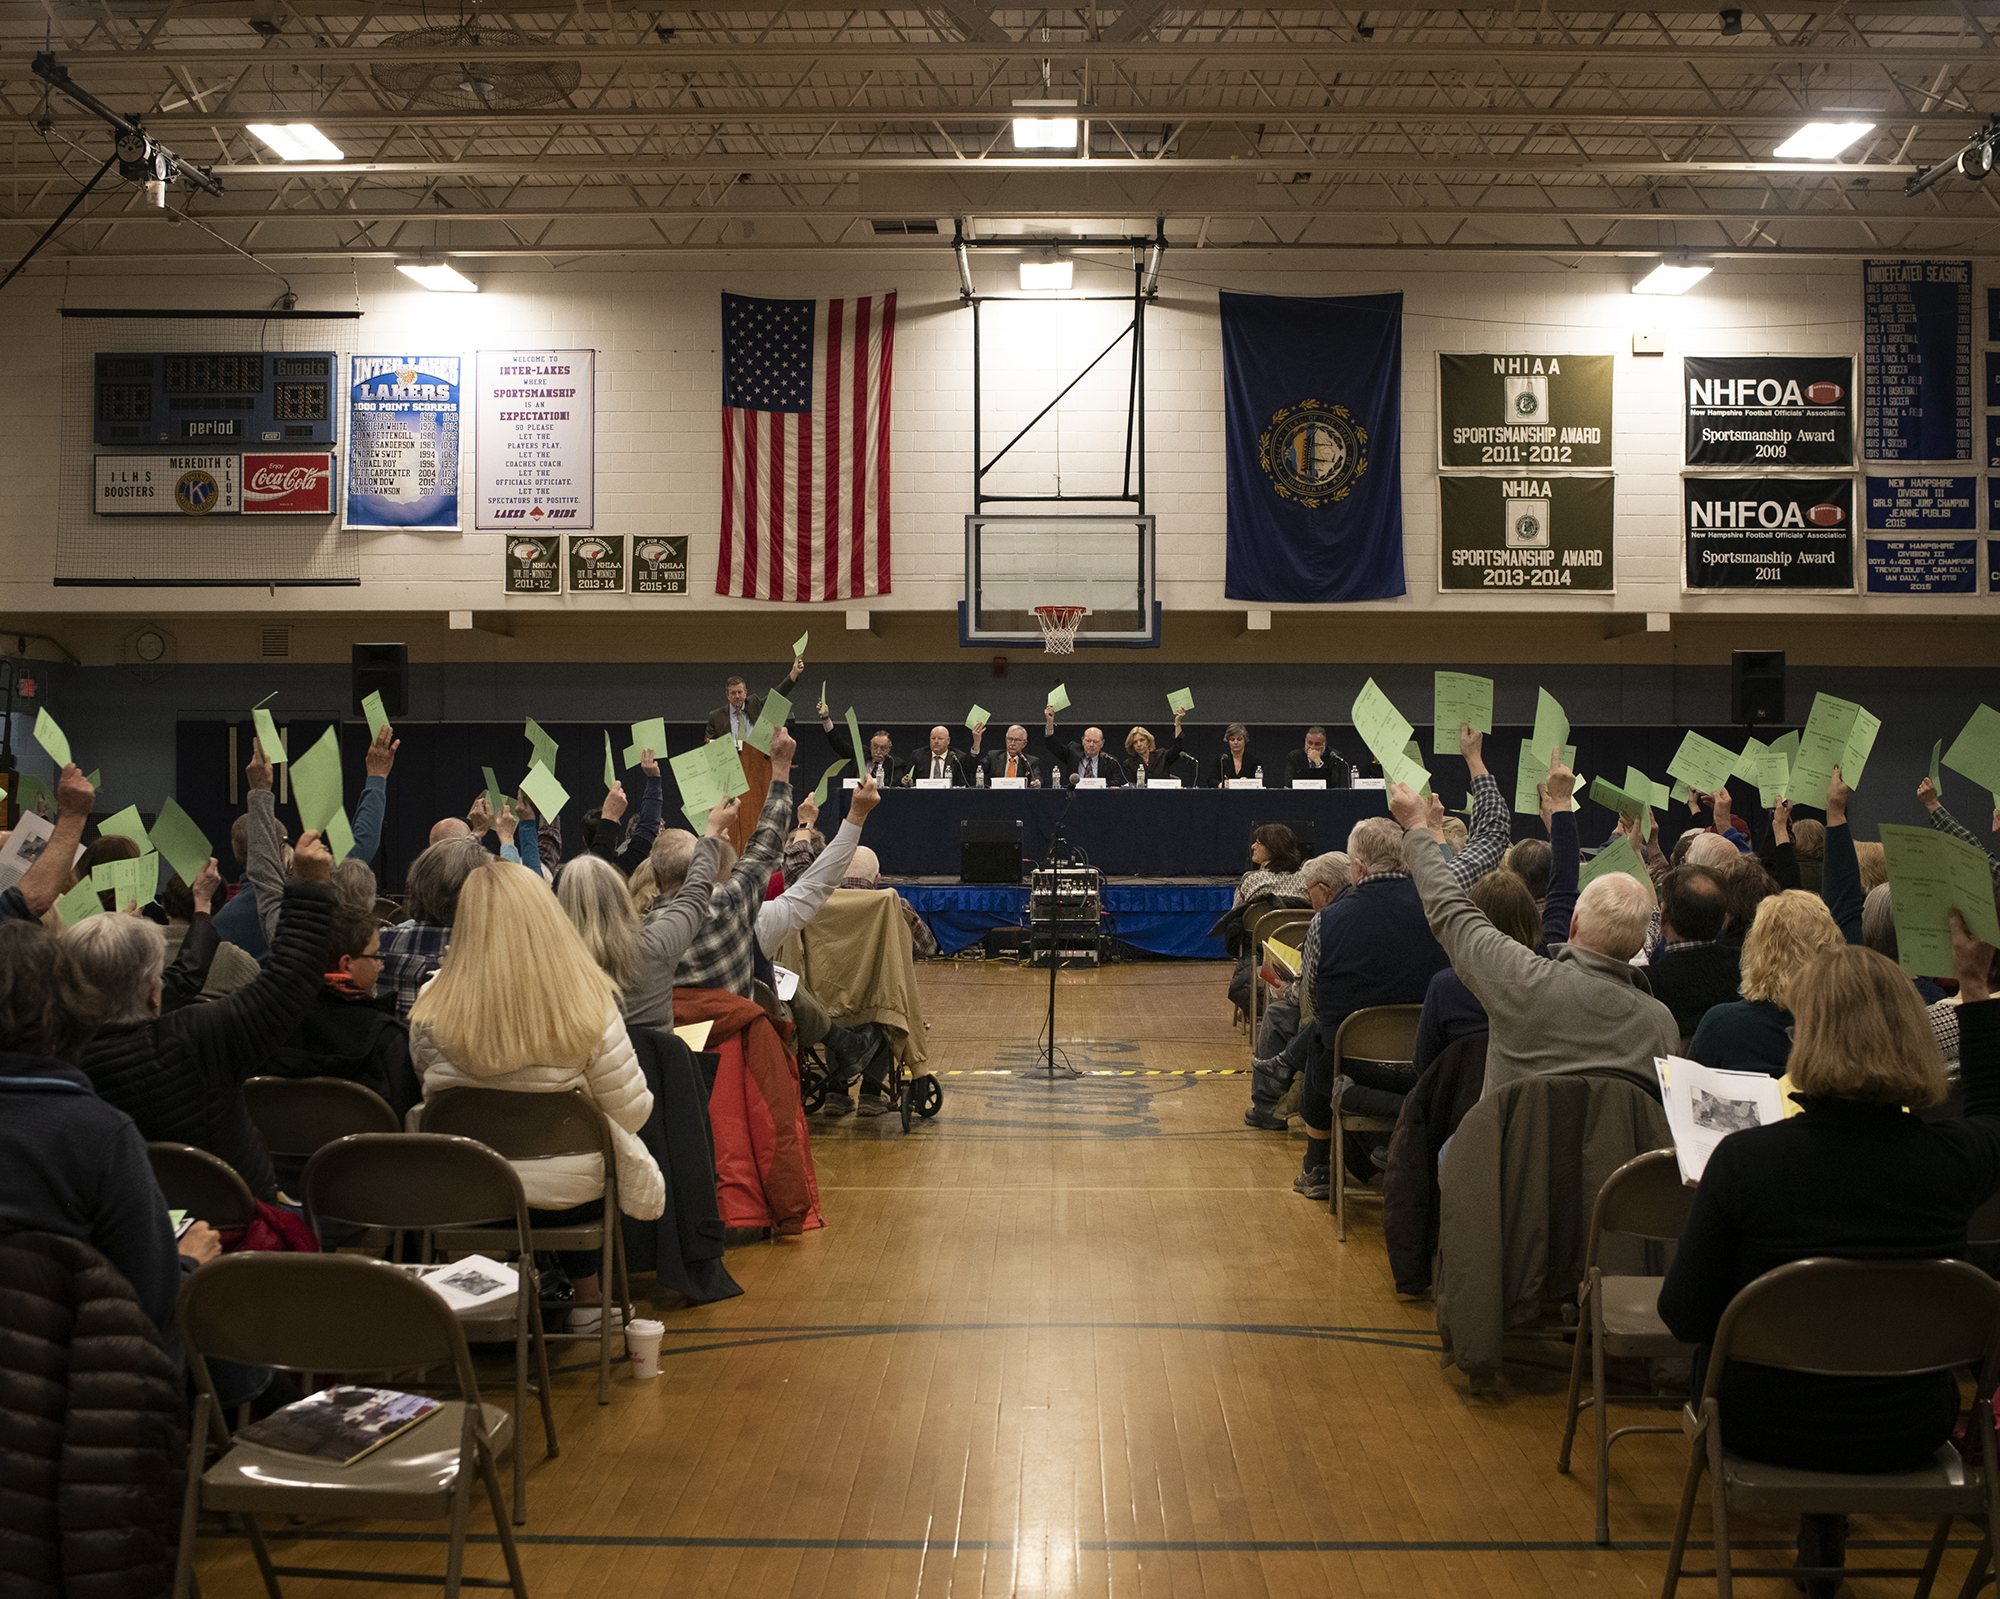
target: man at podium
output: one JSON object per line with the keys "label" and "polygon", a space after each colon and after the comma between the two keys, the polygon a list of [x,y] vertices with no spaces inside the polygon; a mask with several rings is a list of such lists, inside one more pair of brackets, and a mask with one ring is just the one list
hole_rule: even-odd
{"label": "man at podium", "polygon": [[[710,711],[706,719],[706,738],[730,737],[735,743],[749,788],[741,799],[736,820],[732,825],[730,839],[739,856],[746,850],[771,783],[771,760],[746,742],[764,707],[767,696],[749,697],[743,677],[733,675],[725,681],[726,703]],[[795,657],[789,674],[778,682],[773,692],[786,695],[805,670],[803,655]]]}

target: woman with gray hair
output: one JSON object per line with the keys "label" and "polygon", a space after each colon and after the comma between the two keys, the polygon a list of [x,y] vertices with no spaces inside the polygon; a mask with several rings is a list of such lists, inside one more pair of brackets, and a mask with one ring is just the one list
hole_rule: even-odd
{"label": "woman with gray hair", "polygon": [[336,904],[329,882],[334,861],[317,834],[307,833],[296,848],[294,880],[286,887],[275,942],[260,975],[254,982],[212,1003],[160,1015],[165,941],[157,925],[118,913],[91,917],[64,939],[80,973],[100,995],[104,1023],[77,1060],[100,1097],[130,1115],[147,1141],[186,1142],[231,1164],[258,1198],[272,1201],[277,1190],[270,1159],[241,1099],[241,1082],[265,1068],[273,1051],[290,1034],[318,991]]}
{"label": "woman with gray hair", "polygon": [[448,946],[460,892],[469,874],[487,864],[489,857],[480,839],[466,834],[432,843],[412,863],[406,881],[406,900],[412,919],[381,933],[382,977],[396,990],[398,1015],[406,1019],[422,988],[437,971]]}

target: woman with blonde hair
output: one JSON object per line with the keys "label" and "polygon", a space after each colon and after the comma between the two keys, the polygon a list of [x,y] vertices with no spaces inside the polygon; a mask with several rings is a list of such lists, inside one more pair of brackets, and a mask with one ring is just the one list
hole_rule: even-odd
{"label": "woman with blonde hair", "polygon": [[[1963,1255],[1969,1217],[2000,1185],[2000,1005],[1990,1000],[1995,951],[1971,936],[1955,909],[1951,915],[1954,966],[1960,985],[1965,1116],[1931,1121],[1905,1111],[1940,1104],[1947,1090],[1941,1063],[1912,985],[1894,964],[1872,949],[1844,946],[1814,952],[1793,971],[1787,990],[1796,1026],[1787,1066],[1803,1114],[1726,1136],[1708,1160],[1657,1309],[1675,1337],[1698,1347],[1695,1391],[1704,1385],[1707,1350],[1731,1298],[1760,1275],[1787,1262],[1814,1257],[1926,1259]],[[1718,1387],[1723,1448],[1776,1466],[1888,1474],[1927,1465],[1958,1423],[1959,1389],[1952,1372],[1882,1379],[1829,1377],[1731,1363]],[[1834,1569],[1843,1563],[1844,1517],[1808,1516],[1800,1532],[1800,1565]],[[1808,1592],[1831,1594],[1837,1579],[1824,1575],[1806,1580]]]}
{"label": "woman with blonde hair", "polygon": [[1171,776],[1174,764],[1182,754],[1182,727],[1185,711],[1176,711],[1174,718],[1174,735],[1171,743],[1161,749],[1148,729],[1136,726],[1130,730],[1124,742],[1128,778],[1135,784],[1141,781],[1139,774],[1143,769],[1147,781]]}
{"label": "woman with blonde hair", "polygon": [[1758,1071],[1782,1077],[1791,1048],[1792,1017],[1789,990],[1795,977],[1815,954],[1844,947],[1848,941],[1824,902],[1816,895],[1793,888],[1761,900],[1742,947],[1738,1001],[1715,1006],[1704,1014],[1688,1047],[1691,1058],[1716,1069]]}
{"label": "woman with blonde hair", "polygon": [[[437,976],[425,987],[410,1013],[410,1049],[426,1101],[449,1087],[477,1087],[532,1093],[560,1093],[580,1088],[609,1121],[622,1211],[636,1219],[657,1219],[664,1206],[663,1174],[637,1135],[653,1105],[619,1009],[616,989],[541,880],[519,865],[493,859],[467,876],[459,893],[449,946]],[[601,1219],[603,1174],[600,1157],[594,1154],[516,1161],[534,1221],[550,1227]],[[577,1291],[571,1331],[597,1331],[603,1314],[596,1253],[558,1254]]]}

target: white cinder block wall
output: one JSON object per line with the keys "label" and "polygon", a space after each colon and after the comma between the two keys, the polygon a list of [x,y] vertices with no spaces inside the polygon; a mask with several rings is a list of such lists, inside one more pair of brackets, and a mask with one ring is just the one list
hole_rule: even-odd
{"label": "white cinder block wall", "polygon": [[[1349,258],[1340,265],[1185,251],[1170,252],[1148,327],[1149,508],[1158,515],[1161,594],[1170,610],[1240,610],[1224,600],[1225,461],[1216,291],[1404,294],[1403,446],[1406,598],[1368,609],[1520,613],[1524,611],[1840,614],[1979,611],[1989,600],[1682,594],[1679,550],[1680,354],[1842,353],[1861,354],[1861,263],[1726,263],[1683,300],[1637,299],[1627,292],[1635,272],[1623,263]],[[291,273],[305,309],[363,308],[359,347],[368,352],[443,353],[506,346],[595,347],[598,358],[597,530],[615,534],[689,533],[692,592],[684,598],[505,597],[499,533],[359,535],[361,587],[312,591],[312,610],[433,613],[457,609],[608,613],[750,606],[714,595],[719,498],[719,293],[813,296],[899,290],[894,407],[894,593],[870,603],[880,611],[949,611],[962,595],[963,518],[971,503],[972,316],[958,304],[956,275],[943,248],[931,258],[684,262],[593,261],[554,271],[469,263],[482,285],[479,296],[429,295],[378,262]],[[1613,595],[1437,593],[1436,353],[1481,351],[1612,353],[1616,359],[1617,593]],[[272,280],[166,266],[143,275],[100,273],[83,264],[18,279],[0,299],[7,496],[0,503],[0,611],[156,613],[157,591],[52,589],[61,306],[255,309],[271,304]],[[1120,305],[1049,302],[986,311],[986,447],[990,456],[1108,341],[1127,316]],[[1124,443],[1125,353],[1121,348],[1009,457],[990,482],[1025,492],[1112,486]],[[177,590],[179,608],[209,613],[266,611],[272,602],[261,588]],[[1080,264],[1078,288],[1114,294],[1130,286],[1129,268]],[[981,289],[1012,292],[1013,259],[975,262]],[[1634,330],[1664,334],[1665,358],[1631,355]]]}

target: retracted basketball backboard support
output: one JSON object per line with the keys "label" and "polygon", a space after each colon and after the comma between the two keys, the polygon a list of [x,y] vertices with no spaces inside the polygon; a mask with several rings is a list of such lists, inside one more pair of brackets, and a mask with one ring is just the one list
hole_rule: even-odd
{"label": "retracted basketball backboard support", "polygon": [[[960,228],[952,245],[961,272],[962,300],[973,314],[973,512],[966,517],[965,595],[959,606],[961,646],[1040,647],[1044,637],[1034,607],[1056,605],[1086,608],[1075,642],[1082,647],[1158,648],[1161,618],[1155,583],[1154,520],[1146,511],[1145,347],[1146,311],[1155,294],[1165,241],[1163,229],[1152,238],[1060,240],[1071,246],[1128,245],[1137,252],[1129,295],[1062,295],[1062,303],[1119,301],[1131,307],[1130,317],[1076,375],[1053,374],[1061,388],[996,451],[987,454],[982,302],[1049,301],[1046,295],[979,295],[972,288],[968,251],[983,245],[1019,249],[1020,238],[969,240]],[[1064,492],[1058,475],[1055,493],[1002,492],[994,470],[1122,345],[1126,350],[1125,429],[1117,492]],[[1006,514],[995,509],[1003,505],[1023,508]]]}

